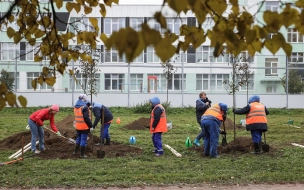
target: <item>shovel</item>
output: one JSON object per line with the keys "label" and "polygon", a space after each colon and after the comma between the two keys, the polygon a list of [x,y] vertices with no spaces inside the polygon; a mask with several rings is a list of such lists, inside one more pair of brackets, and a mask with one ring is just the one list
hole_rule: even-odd
{"label": "shovel", "polygon": [[[71,143],[76,144],[76,141],[74,139],[65,137],[62,135],[59,136],[59,137],[69,141]],[[44,128],[53,133],[57,135],[54,131],[44,126]]]}
{"label": "shovel", "polygon": [[266,137],[265,132],[263,132],[264,134],[264,144],[262,146],[262,150],[265,152],[269,152],[270,147],[269,146],[266,142]]}
{"label": "shovel", "polygon": [[104,110],[102,107],[102,119],[101,134],[101,138],[100,147],[98,151],[97,149],[97,157],[100,158],[104,158],[105,156],[105,151],[102,150],[102,146],[104,141],[103,135],[104,137]]}
{"label": "shovel", "polygon": [[228,146],[227,145],[226,133],[225,128],[225,121],[223,121],[224,134],[222,134],[222,141],[221,145],[224,147]]}

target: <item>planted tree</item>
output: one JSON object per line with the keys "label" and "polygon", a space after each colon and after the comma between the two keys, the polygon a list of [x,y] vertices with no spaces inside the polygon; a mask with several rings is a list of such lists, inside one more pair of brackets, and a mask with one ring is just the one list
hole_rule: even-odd
{"label": "planted tree", "polygon": [[[165,63],[161,63],[161,65],[163,68],[163,73],[165,74],[166,80],[166,87],[167,99],[166,103],[169,104],[168,93],[169,95],[169,86],[172,81],[173,75],[177,72],[177,68],[174,68],[174,65],[170,63],[170,60],[169,60]],[[173,62],[174,64],[175,62],[178,57],[176,57]]]}
{"label": "planted tree", "polygon": [[10,73],[3,69],[2,68],[0,75],[0,82],[5,84],[7,88],[7,90],[13,92],[15,87],[15,80],[14,76],[10,74]]}

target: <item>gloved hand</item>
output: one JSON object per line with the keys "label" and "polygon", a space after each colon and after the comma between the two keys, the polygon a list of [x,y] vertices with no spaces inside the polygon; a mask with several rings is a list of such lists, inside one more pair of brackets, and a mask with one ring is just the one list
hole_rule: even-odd
{"label": "gloved hand", "polygon": [[92,128],[94,127],[90,128],[90,132],[93,132],[94,128]]}
{"label": "gloved hand", "polygon": [[220,134],[226,135],[227,134],[226,131],[221,131]]}
{"label": "gloved hand", "polygon": [[58,130],[56,134],[59,136],[62,136],[60,132]]}

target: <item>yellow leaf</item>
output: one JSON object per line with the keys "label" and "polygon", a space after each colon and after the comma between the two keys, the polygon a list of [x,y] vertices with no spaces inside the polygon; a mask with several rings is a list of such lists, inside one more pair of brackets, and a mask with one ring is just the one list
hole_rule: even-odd
{"label": "yellow leaf", "polygon": [[2,95],[7,93],[8,91],[7,85],[3,82],[0,81],[1,82],[0,85],[0,94]]}
{"label": "yellow leaf", "polygon": [[69,2],[66,3],[66,8],[68,12],[71,12],[73,8],[76,8],[74,7],[75,3]]}
{"label": "yellow leaf", "polygon": [[29,40],[28,38],[28,43],[32,46],[34,46],[36,43],[36,39],[34,38],[30,38]]}
{"label": "yellow leaf", "polygon": [[150,28],[148,24],[144,23],[143,25],[142,23],[142,34],[145,44],[145,46],[154,45],[155,45],[161,40],[161,36],[160,32]]}
{"label": "yellow leaf", "polygon": [[211,11],[213,11],[219,15],[222,15],[226,9],[227,8],[227,4],[226,1],[222,0],[212,0],[208,2],[209,7],[210,5]]}
{"label": "yellow leaf", "polygon": [[298,18],[299,14],[297,10],[293,8],[290,8],[290,4],[286,4],[286,6],[279,16],[279,19],[286,28],[287,28],[295,23]]}
{"label": "yellow leaf", "polygon": [[4,97],[0,96],[0,110],[1,110],[6,107],[6,99]]}
{"label": "yellow leaf", "polygon": [[12,107],[15,105],[16,101],[16,95],[11,92],[8,92],[5,96],[6,99],[9,105]]}
{"label": "yellow leaf", "polygon": [[274,54],[279,50],[281,46],[280,47],[280,43],[278,43],[278,42],[271,39],[267,39],[266,41],[265,39],[265,47],[273,54]]}
{"label": "yellow leaf", "polygon": [[167,2],[169,6],[170,7],[178,13],[182,12],[183,10],[187,8],[188,2],[185,0],[175,1],[177,0],[167,0]]}
{"label": "yellow leaf", "polygon": [[47,67],[43,67],[42,71],[43,75],[47,76],[49,73],[49,68]]}
{"label": "yellow leaf", "polygon": [[290,57],[292,52],[292,48],[291,44],[287,43],[285,43],[283,47],[282,47],[287,56]]}
{"label": "yellow leaf", "polygon": [[42,75],[38,77],[37,82],[41,85],[43,85],[44,79],[44,77]]}
{"label": "yellow leaf", "polygon": [[250,43],[247,47],[248,52],[251,56],[255,56],[256,51],[252,45]]}
{"label": "yellow leaf", "polygon": [[45,35],[45,31],[39,30],[38,28],[38,32],[35,33],[35,37],[38,38],[40,38]]}
{"label": "yellow leaf", "polygon": [[119,4],[119,0],[113,0],[113,3],[118,4]]}
{"label": "yellow leaf", "polygon": [[105,4],[99,4],[100,8],[100,12],[103,17],[107,16],[106,15],[106,9],[104,5]]}
{"label": "yellow leaf", "polygon": [[17,43],[15,44],[19,43],[22,38],[20,33],[18,32],[16,32],[14,36],[14,43]]}
{"label": "yellow leaf", "polygon": [[161,14],[161,12],[157,12],[154,14],[154,18],[158,21],[156,22],[160,23],[161,27],[163,28],[167,28],[166,18],[162,16],[164,15]]}
{"label": "yellow leaf", "polygon": [[263,46],[262,41],[261,43],[260,39],[256,38],[252,43],[253,44],[251,44],[255,51],[260,52],[261,52],[261,50]]}
{"label": "yellow leaf", "polygon": [[95,28],[95,31],[98,27],[99,29],[98,24],[98,20],[96,18],[90,17],[89,20],[94,28]]}
{"label": "yellow leaf", "polygon": [[56,5],[59,10],[61,8],[63,4],[63,0],[56,0]]}
{"label": "yellow leaf", "polygon": [[21,95],[17,97],[19,98],[18,99],[22,107],[25,108],[27,105],[27,101],[25,97]]}
{"label": "yellow leaf", "polygon": [[13,28],[9,27],[7,29],[7,36],[10,38],[14,37],[15,34],[15,30]]}
{"label": "yellow leaf", "polygon": [[197,11],[196,10],[195,15],[198,21],[198,23],[202,24],[206,19],[207,12],[202,10],[203,11]]}
{"label": "yellow leaf", "polygon": [[304,0],[297,0],[299,1],[295,2],[295,4],[297,7],[304,8]]}
{"label": "yellow leaf", "polygon": [[77,13],[79,13],[81,9],[81,4],[78,3],[74,5],[74,8]]}
{"label": "yellow leaf", "polygon": [[85,14],[90,14],[92,12],[92,8],[87,6],[85,6],[84,9]]}
{"label": "yellow leaf", "polygon": [[100,36],[100,38],[104,43],[105,45],[106,43],[108,39],[109,38],[105,35],[107,34],[102,33]]}
{"label": "yellow leaf", "polygon": [[56,78],[52,76],[53,77],[47,77],[45,80],[45,81],[49,86],[53,86],[55,84],[56,80]]}
{"label": "yellow leaf", "polygon": [[11,24],[15,19],[14,15],[10,15],[8,18],[8,20]]}
{"label": "yellow leaf", "polygon": [[246,43],[249,44],[250,44],[255,40],[256,36],[256,30],[251,30],[247,31],[245,35],[246,39]]}
{"label": "yellow leaf", "polygon": [[111,5],[113,1],[114,0],[104,0],[104,2],[106,5],[111,7]]}
{"label": "yellow leaf", "polygon": [[164,38],[154,47],[155,49],[156,55],[160,58],[162,62],[165,62],[171,58],[175,53],[175,49],[176,49],[172,44],[168,38]]}
{"label": "yellow leaf", "polygon": [[34,60],[34,62],[41,62],[43,58],[41,56],[37,55],[35,55]]}
{"label": "yellow leaf", "polygon": [[51,18],[47,16],[44,16],[43,19],[43,24],[45,28],[48,28],[49,24],[50,26],[51,20],[50,21]]}
{"label": "yellow leaf", "polygon": [[69,70],[70,75],[74,75],[74,70],[69,69],[71,70]]}

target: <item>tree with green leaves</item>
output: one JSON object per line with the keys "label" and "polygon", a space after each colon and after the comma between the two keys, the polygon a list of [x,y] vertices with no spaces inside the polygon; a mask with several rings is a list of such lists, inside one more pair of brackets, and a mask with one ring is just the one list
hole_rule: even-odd
{"label": "tree with green leaves", "polygon": [[13,92],[15,87],[15,80],[14,76],[10,74],[10,73],[3,69],[2,68],[0,75],[0,82],[6,84],[6,86],[8,90],[9,91]]}
{"label": "tree with green leaves", "polygon": [[[236,57],[243,51],[247,51],[252,56],[259,52],[264,48],[268,49],[272,54],[276,54],[281,47],[288,57],[291,55],[292,47],[285,39],[281,31],[282,27],[287,28],[293,26],[300,34],[304,35],[304,0],[297,0],[293,3],[280,1],[280,11],[276,10],[267,10],[263,13],[263,20],[256,22],[256,14],[260,13],[261,9],[264,5],[265,0],[259,1],[258,8],[256,13],[251,13],[238,4],[238,0],[182,0],[177,3],[177,0],[164,0],[161,9],[154,13],[154,18],[160,25],[162,29],[161,31],[151,28],[147,23],[143,23],[140,30],[135,30],[130,27],[122,28],[118,31],[114,32],[108,38],[107,34],[95,32],[99,30],[98,22],[96,18],[90,16],[89,21],[95,31],[83,31],[76,33],[69,31],[59,33],[55,23],[65,23],[58,16],[56,12],[56,8],[61,9],[64,3],[63,0],[50,0],[46,4],[36,0],[29,1],[27,0],[16,0],[11,2],[10,9],[0,19],[0,25],[6,25],[7,27],[7,36],[13,39],[16,44],[22,40],[34,46],[37,45],[36,53],[34,58],[35,62],[39,62],[46,57],[49,61],[49,69],[44,69],[40,78],[49,85],[53,86],[56,81],[56,73],[63,74],[71,60],[77,61],[80,57],[85,61],[92,62],[91,56],[85,53],[78,54],[69,47],[71,42],[90,45],[94,49],[96,49],[97,43],[100,39],[104,42],[106,48],[109,49],[113,48],[117,49],[120,56],[125,55],[127,62],[131,62],[149,46],[153,46],[157,55],[161,60],[164,63],[181,50],[186,51],[191,46],[195,49],[199,47],[205,42],[208,37],[210,44],[214,49],[213,56],[216,57],[220,56],[225,48],[227,53],[232,54]],[[75,11],[79,14],[82,9],[85,15],[89,15],[92,11],[97,9],[103,17],[106,17],[106,8],[111,7],[112,3],[118,4],[119,0],[78,0],[66,3],[65,7],[68,12]],[[189,26],[185,24],[180,27],[180,34],[172,33],[165,19],[163,9],[167,4],[178,16],[190,12],[194,14],[199,26]],[[206,30],[201,27],[207,18],[211,18],[215,24],[212,29]],[[14,29],[7,24],[14,22],[18,23],[19,29]],[[33,88],[35,89],[38,81],[34,79],[32,83]],[[72,23],[66,23],[68,27],[80,21],[76,21]],[[268,34],[274,34],[271,39],[267,38]],[[50,74],[45,75],[47,70]],[[172,44],[178,42],[177,46]],[[0,101],[7,101],[1,98]],[[68,62],[63,62],[66,58]],[[73,75],[73,70],[69,72]],[[25,106],[24,102],[20,103]]]}
{"label": "tree with green leaves", "polygon": [[[288,93],[291,94],[300,94],[304,92],[304,83],[302,81],[301,75],[298,74],[298,70],[296,69],[292,69],[293,65],[291,65],[291,69],[288,72]],[[286,93],[286,72],[284,76],[284,77],[281,78],[281,83],[285,90]]]}

